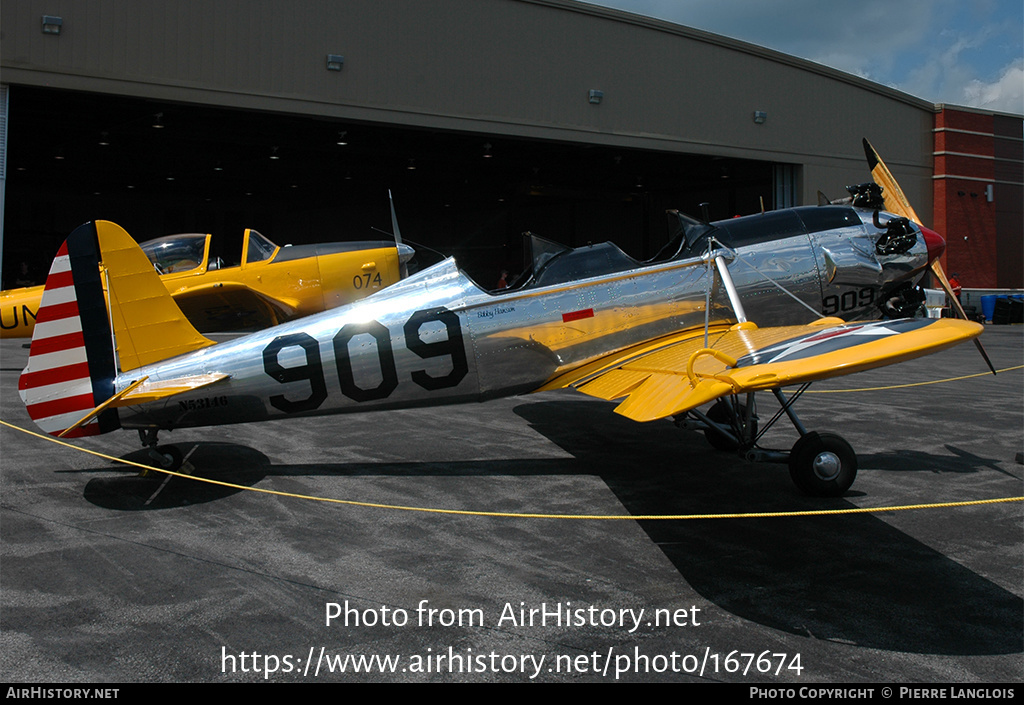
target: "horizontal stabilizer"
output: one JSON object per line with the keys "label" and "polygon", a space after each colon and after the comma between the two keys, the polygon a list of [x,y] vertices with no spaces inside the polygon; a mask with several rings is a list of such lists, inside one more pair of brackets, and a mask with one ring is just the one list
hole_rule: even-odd
{"label": "horizontal stabilizer", "polygon": [[185,376],[163,381],[153,381],[147,380],[132,389],[112,405],[116,406],[128,406],[147,403],[205,387],[228,378],[226,373],[207,373],[205,374]]}
{"label": "horizontal stabilizer", "polygon": [[204,387],[229,377],[229,375],[221,373],[209,373],[207,374],[186,376],[169,380],[150,382],[147,376],[137,380],[93,409],[86,415],[60,433],[58,437],[72,435],[75,430],[87,424],[108,409],[147,403]]}

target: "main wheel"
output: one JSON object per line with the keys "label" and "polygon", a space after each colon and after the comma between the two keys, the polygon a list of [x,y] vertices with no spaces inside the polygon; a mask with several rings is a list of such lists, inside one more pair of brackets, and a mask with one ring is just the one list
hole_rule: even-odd
{"label": "main wheel", "polygon": [[790,475],[795,485],[804,493],[814,496],[840,496],[847,491],[854,481],[857,471],[857,457],[851,446],[841,437],[835,434],[811,432],[801,437],[794,445],[791,451],[789,461]]}
{"label": "main wheel", "polygon": [[[711,407],[707,414],[709,419],[721,425],[735,430],[733,422],[733,405],[724,400],[720,400]],[[715,449],[725,451],[735,451],[740,446],[733,439],[726,436],[714,428],[707,428],[704,432],[707,440]],[[735,407],[739,416],[737,425],[742,429],[746,419],[746,406],[741,403]],[[751,419],[750,426],[750,437],[756,436],[757,431],[757,419]]]}

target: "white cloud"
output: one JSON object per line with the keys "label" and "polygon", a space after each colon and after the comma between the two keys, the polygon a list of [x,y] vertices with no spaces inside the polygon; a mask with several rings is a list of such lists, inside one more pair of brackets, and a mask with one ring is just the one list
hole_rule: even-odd
{"label": "white cloud", "polygon": [[1021,11],[1020,0],[902,0],[859,0],[856,4],[824,3],[819,0],[775,0],[768,2],[734,0],[590,0],[595,3],[653,16],[766,46],[857,75],[937,103],[951,103],[1020,114],[1022,108]]}
{"label": "white cloud", "polygon": [[1024,114],[1024,60],[1017,60],[1005,68],[1001,75],[996,81],[988,83],[975,79],[969,82],[964,89],[964,102],[970,105],[995,111]]}

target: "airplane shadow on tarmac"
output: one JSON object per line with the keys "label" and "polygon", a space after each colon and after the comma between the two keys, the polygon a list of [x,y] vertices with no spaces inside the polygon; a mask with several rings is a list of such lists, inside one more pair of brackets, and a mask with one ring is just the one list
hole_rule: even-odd
{"label": "airplane shadow on tarmac", "polygon": [[[137,468],[126,466],[126,474],[110,477],[106,476],[91,479],[85,486],[84,496],[89,502],[105,508],[131,511],[164,509],[219,500],[242,491],[238,488],[204,482],[195,482],[154,471],[141,476]],[[200,473],[204,479],[252,488],[272,471],[269,459],[257,451],[240,445],[224,443],[203,443],[198,444],[183,444],[178,448],[188,455],[187,463],[179,472],[187,474],[192,466],[202,468]],[[146,450],[139,450],[122,457],[126,460],[142,464],[151,464]]]}
{"label": "airplane shadow on tarmac", "polygon": [[[738,616],[789,633],[865,647],[916,653],[972,655],[1018,653],[1024,644],[1020,617],[1024,600],[868,513],[833,517],[684,520],[650,520],[638,522],[695,590],[708,600]],[[615,415],[607,405],[571,401],[520,406],[515,409],[533,428],[575,456],[588,471],[600,475],[632,515],[715,514],[849,508],[855,506],[841,498],[828,499],[803,497],[791,486],[785,465],[753,465],[727,453],[716,452],[698,435],[676,431],[668,422],[639,424]],[[927,468],[930,461],[920,457],[915,461]],[[978,458],[979,468],[991,462]]]}
{"label": "airplane shadow on tarmac", "polygon": [[[1024,600],[870,514],[787,518],[680,520],[644,520],[638,522],[691,586],[709,601],[742,618],[789,633],[870,648],[928,654],[985,655],[1021,652],[1024,639],[1021,622]],[[569,459],[518,459],[465,462],[427,462],[272,465],[264,454],[242,445],[222,443],[179,444],[203,477],[248,487],[268,476],[310,476],[595,475],[603,480],[631,515],[718,514],[852,508],[844,498],[808,498],[796,492],[784,465],[747,463],[734,455],[713,451],[699,434],[680,432],[667,421],[639,424],[612,413],[610,405],[588,401],[553,401],[521,404],[513,410],[535,430],[572,455]],[[217,500],[243,490],[162,476],[141,477],[133,475],[92,479],[85,488],[85,499],[100,506],[128,511],[163,509]],[[949,459],[919,453],[903,456],[897,469],[929,471]],[[958,473],[990,468],[994,461],[960,454]],[[144,450],[124,457],[146,463]],[[861,458],[888,459],[889,453]]]}

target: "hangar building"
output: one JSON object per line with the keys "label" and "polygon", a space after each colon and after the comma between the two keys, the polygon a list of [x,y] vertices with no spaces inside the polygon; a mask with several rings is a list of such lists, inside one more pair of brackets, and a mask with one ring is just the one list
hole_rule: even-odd
{"label": "hangar building", "polygon": [[569,0],[346,0],[247,0],[134,2],[130,0],[21,0],[0,5],[0,60],[3,114],[3,285],[10,288],[23,265],[40,281],[58,244],[78,223],[103,217],[121,224],[140,241],[173,232],[212,232],[224,258],[237,260],[243,227],[253,227],[280,244],[380,237],[373,229],[391,230],[387,191],[393,191],[404,237],[455,256],[484,285],[521,262],[520,233],[527,230],[570,245],[611,239],[636,258],[652,255],[667,239],[664,210],[674,208],[699,215],[706,202],[712,219],[816,201],[819,189],[833,199],[846,195],[845,186],[869,180],[860,138],[872,140],[925,220],[948,236],[947,264],[968,287],[1024,287],[1024,147],[1021,116],[939,106],[848,74],[754,45],[673,24]]}

